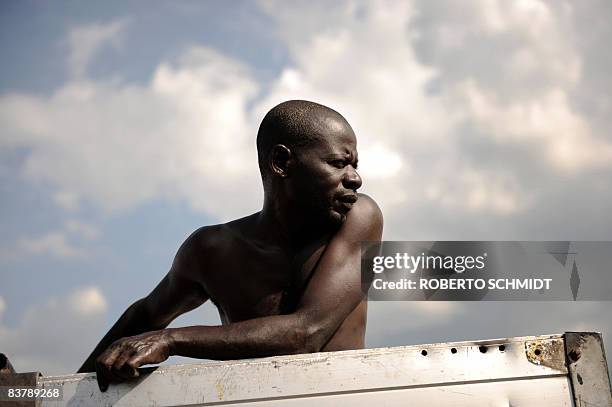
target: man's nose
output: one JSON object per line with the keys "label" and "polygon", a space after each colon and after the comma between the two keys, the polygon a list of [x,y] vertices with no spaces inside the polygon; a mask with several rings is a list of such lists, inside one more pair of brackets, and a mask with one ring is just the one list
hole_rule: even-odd
{"label": "man's nose", "polygon": [[349,166],[347,171],[343,179],[343,186],[348,189],[354,190],[354,191],[360,188],[362,184],[362,180],[356,170],[351,166]]}

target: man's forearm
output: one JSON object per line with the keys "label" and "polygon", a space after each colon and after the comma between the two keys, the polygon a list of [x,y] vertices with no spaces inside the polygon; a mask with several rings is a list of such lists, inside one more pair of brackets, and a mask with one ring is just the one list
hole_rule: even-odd
{"label": "man's forearm", "polygon": [[143,303],[145,299],[141,299],[130,306],[102,339],[78,371],[78,373],[95,372],[95,364],[96,358],[108,348],[115,341],[123,337],[130,336],[157,329],[161,327],[152,326],[150,317]]}
{"label": "man's forearm", "polygon": [[307,323],[294,314],[265,317],[243,321],[222,326],[196,326],[167,329],[167,333],[170,339],[170,351],[172,355],[176,355],[196,358],[221,360],[260,357],[283,354],[290,354],[318,352],[328,338],[324,328],[315,323]]}

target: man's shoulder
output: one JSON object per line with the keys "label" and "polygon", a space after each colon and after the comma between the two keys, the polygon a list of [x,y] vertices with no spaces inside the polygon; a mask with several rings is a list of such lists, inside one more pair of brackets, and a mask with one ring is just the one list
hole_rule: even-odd
{"label": "man's shoulder", "polygon": [[247,217],[232,221],[227,223],[203,226],[197,229],[187,237],[178,250],[172,265],[172,269],[173,275],[181,276],[191,279],[201,279],[202,275],[202,270],[207,270],[207,274],[219,269],[218,265],[220,260],[231,258],[242,247],[244,238],[241,238],[240,230],[242,223]]}
{"label": "man's shoulder", "polygon": [[383,222],[383,216],[380,208],[374,199],[367,195],[359,192],[358,199],[347,216],[347,220],[354,218],[358,218],[358,221],[364,225],[378,225],[382,226]]}
{"label": "man's shoulder", "polygon": [[197,229],[187,238],[183,244],[183,247],[192,254],[223,251],[227,247],[231,246],[231,241],[235,238],[228,224],[219,224],[203,226]]}
{"label": "man's shoulder", "polygon": [[233,248],[243,240],[242,231],[254,215],[250,215],[242,218],[219,224],[203,226],[195,230],[183,243],[183,247],[189,252],[193,254],[201,253],[216,254],[222,254]]}
{"label": "man's shoulder", "polygon": [[384,222],[382,212],[374,199],[364,193],[358,193],[358,199],[349,212],[340,232],[344,235],[357,240],[376,240],[380,239]]}
{"label": "man's shoulder", "polygon": [[382,220],[382,213],[379,206],[373,198],[366,194],[362,193],[357,193],[358,199],[355,205],[354,209],[358,209],[358,211],[361,215],[365,215],[374,216],[378,219]]}

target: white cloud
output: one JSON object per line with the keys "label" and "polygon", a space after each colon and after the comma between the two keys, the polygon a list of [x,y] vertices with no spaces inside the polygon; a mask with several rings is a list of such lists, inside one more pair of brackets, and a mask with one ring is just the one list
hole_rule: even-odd
{"label": "white cloud", "polygon": [[382,179],[394,176],[402,169],[402,167],[408,164],[407,162],[403,162],[401,156],[396,152],[389,149],[380,143],[374,143],[368,147],[359,149],[360,153],[359,163],[360,171],[367,175],[371,179]]}
{"label": "white cloud", "polygon": [[612,162],[612,144],[592,134],[587,121],[571,109],[566,92],[558,87],[529,100],[520,100],[506,106],[489,93],[480,89],[471,81],[458,86],[465,109],[465,117],[470,119],[480,131],[486,132],[492,138],[504,144],[528,144],[539,150],[543,150],[543,156],[552,165],[562,172],[574,173],[593,167],[609,167]]}
{"label": "white cloud", "polygon": [[70,308],[80,315],[84,316],[100,314],[105,314],[108,308],[107,303],[101,292],[96,287],[91,287],[78,290],[72,293],[68,300]]}
{"label": "white cloud", "polygon": [[[510,214],[530,204],[530,198],[522,194],[516,180],[512,177],[506,177],[496,174],[488,174],[470,169],[460,169],[455,168],[453,177],[442,178],[431,180],[425,188],[425,198],[429,201],[438,205],[443,208],[462,209],[480,213],[485,213],[490,210],[499,215]],[[453,170],[449,169],[449,173]]]}
{"label": "white cloud", "polygon": [[66,221],[64,225],[61,229],[49,232],[37,237],[23,237],[19,239],[16,244],[16,250],[11,254],[14,256],[19,253],[23,253],[27,255],[48,255],[62,259],[80,259],[88,257],[91,253],[83,244],[77,245],[73,243],[74,241],[81,242],[84,240],[95,240],[100,236],[100,232],[97,227],[91,224],[73,219]]}
{"label": "white cloud", "polygon": [[[572,9],[567,5],[554,9],[539,0],[513,2],[477,0],[459,5],[415,0],[411,2],[346,2],[296,5],[270,1],[261,3],[288,49],[291,62],[282,68],[277,78],[262,88],[245,65],[212,49],[192,46],[179,62],[160,61],[148,83],[139,86],[116,82],[72,80],[47,98],[21,94],[5,95],[0,98],[0,123],[5,129],[0,147],[27,147],[30,151],[23,169],[29,180],[47,182],[57,188],[54,199],[63,209],[74,210],[84,201],[110,212],[125,210],[155,199],[179,199],[222,220],[259,209],[261,196],[254,144],[257,125],[267,110],[282,100],[297,98],[312,99],[338,109],[357,131],[365,190],[378,200],[388,220],[405,221],[407,210],[425,205],[459,215],[478,212],[504,218],[549,204],[538,185],[560,176],[576,176],[612,168],[612,143],[595,133],[588,114],[574,105],[573,93],[585,81],[581,51],[571,39]],[[87,44],[103,44],[120,37],[124,23],[112,22],[93,39]]]}
{"label": "white cloud", "polygon": [[[189,50],[178,64],[160,63],[148,85],[134,86],[113,83],[81,81],[69,82],[49,98],[20,95],[6,95],[0,98],[0,120],[5,130],[0,146],[7,147],[23,146],[32,149],[22,169],[29,180],[49,182],[59,188],[55,199],[62,207],[73,210],[80,201],[85,200],[108,212],[131,208],[155,198],[187,200],[196,208],[224,219],[258,209],[259,179],[254,142],[256,129],[246,115],[246,106],[258,88],[243,65],[210,49],[196,47]],[[55,235],[52,240],[58,248],[62,240]]]}
{"label": "white cloud", "polygon": [[[288,7],[285,3],[267,2],[265,6],[278,23],[282,36],[287,42],[296,65],[284,70],[265,99],[256,108],[260,115],[270,106],[280,100],[300,98],[315,100],[337,109],[347,118],[357,133],[364,186],[363,190],[376,197],[386,216],[419,199],[424,182],[420,159],[430,155],[432,150],[439,149],[442,155],[450,150],[441,144],[453,121],[451,116],[446,113],[441,99],[427,95],[427,84],[436,74],[435,70],[419,62],[416,57],[410,39],[412,34],[409,24],[415,10],[409,3],[395,3],[393,7],[384,7],[370,2],[358,7],[353,3],[338,3],[322,11],[313,6]],[[427,162],[426,172],[438,162]],[[381,151],[387,154],[386,159],[381,159]]]}
{"label": "white cloud", "polygon": [[86,251],[85,251],[70,244],[67,239],[64,233],[60,232],[51,232],[42,236],[33,238],[22,238],[18,240],[17,245],[18,249],[28,254],[42,255],[40,254],[49,255],[59,258],[81,258],[86,256]]}
{"label": "white cloud", "polygon": [[68,61],[71,72],[75,77],[84,77],[89,66],[99,52],[106,46],[117,48],[121,46],[122,37],[126,27],[126,22],[123,20],[114,20],[107,23],[96,23],[74,27],[68,33],[66,40],[67,45],[69,46],[70,52]]}
{"label": "white cloud", "polygon": [[[364,189],[378,199],[386,216],[400,223],[409,208],[425,204],[457,214],[470,212],[507,217],[539,204],[541,189],[518,173],[532,167],[539,177],[578,176],[591,170],[612,168],[612,143],[592,131],[588,117],[571,103],[572,95],[583,79],[581,52],[570,39],[571,10],[564,6],[553,12],[546,3],[535,0],[515,2],[484,1],[452,4],[420,1],[406,2],[339,2],[331,6],[318,4],[297,6],[275,1],[263,2],[264,8],[278,24],[280,35],[287,43],[294,63],[283,71],[260,106],[261,112],[276,101],[291,98],[311,98],[338,108],[355,127],[364,157],[381,146],[387,152],[385,164],[363,165]],[[526,148],[522,163],[505,152]],[[480,149],[484,157],[473,154]]]}
{"label": "white cloud", "polygon": [[0,324],[0,341],[3,353],[5,353],[17,371],[41,371],[44,375],[57,374],[64,374],[75,372],[101,337],[107,323],[106,319],[107,307],[105,298],[97,287],[84,287],[75,289],[65,297],[52,297],[44,303],[29,305],[18,325],[14,327]]}

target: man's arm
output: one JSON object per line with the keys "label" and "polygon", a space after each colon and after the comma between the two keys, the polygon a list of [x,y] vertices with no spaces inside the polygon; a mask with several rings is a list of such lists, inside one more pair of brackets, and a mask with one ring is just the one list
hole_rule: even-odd
{"label": "man's arm", "polygon": [[[221,326],[198,326],[168,329],[124,339],[102,355],[104,366],[130,370],[133,376],[138,376],[137,367],[146,364],[159,363],[171,355],[213,359],[235,359],[283,354],[293,354],[319,351],[329,340],[341,324],[363,299],[360,265],[360,242],[381,240],[383,222],[380,210],[371,198],[361,195],[342,226],[330,242],[317,267],[307,287],[295,312],[291,314],[262,317]],[[109,382],[102,382],[100,388],[106,388]]]}
{"label": "man's arm", "polygon": [[177,253],[170,271],[149,295],[133,303],[123,314],[99,343],[78,371],[79,373],[96,371],[96,359],[112,344],[121,338],[127,337],[164,328],[178,316],[197,307],[209,298],[199,284],[189,278],[189,274],[193,265],[193,258],[192,253],[194,249],[196,232],[186,240]]}

